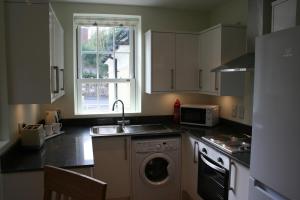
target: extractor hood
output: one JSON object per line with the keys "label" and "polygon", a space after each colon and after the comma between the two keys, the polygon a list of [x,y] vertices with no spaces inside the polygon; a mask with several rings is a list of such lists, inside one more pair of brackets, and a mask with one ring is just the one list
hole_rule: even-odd
{"label": "extractor hood", "polygon": [[271,26],[271,4],[272,0],[248,0],[248,10],[247,33],[247,53],[238,57],[215,68],[210,71],[213,72],[225,72],[246,71],[250,71],[254,70],[255,58],[255,52],[254,54],[255,46],[255,39],[256,37],[270,32]]}
{"label": "extractor hood", "polygon": [[225,64],[211,70],[211,72],[218,72],[218,71],[222,72],[226,72],[243,71],[250,71],[254,69],[255,58],[255,54],[253,53],[247,53],[237,58],[226,63]]}

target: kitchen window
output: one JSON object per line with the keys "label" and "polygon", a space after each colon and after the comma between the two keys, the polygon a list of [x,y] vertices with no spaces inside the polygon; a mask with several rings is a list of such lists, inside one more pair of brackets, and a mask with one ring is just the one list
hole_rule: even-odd
{"label": "kitchen window", "polygon": [[[112,113],[112,106],[115,100],[121,99],[124,103],[126,113],[140,112],[140,78],[139,71],[140,62],[139,49],[140,17],[136,16],[102,15],[86,15],[78,14],[74,16],[76,40],[76,73],[75,114],[101,114]],[[118,107],[116,112],[121,111]]]}

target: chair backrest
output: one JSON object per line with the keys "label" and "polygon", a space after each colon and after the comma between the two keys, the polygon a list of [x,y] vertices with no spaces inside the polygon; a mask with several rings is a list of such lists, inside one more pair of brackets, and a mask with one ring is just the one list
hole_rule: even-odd
{"label": "chair backrest", "polygon": [[63,199],[64,200],[70,200],[68,199],[77,200],[105,200],[106,188],[107,184],[99,180],[71,171],[51,166],[44,166],[44,200],[52,200],[54,199],[59,200]]}

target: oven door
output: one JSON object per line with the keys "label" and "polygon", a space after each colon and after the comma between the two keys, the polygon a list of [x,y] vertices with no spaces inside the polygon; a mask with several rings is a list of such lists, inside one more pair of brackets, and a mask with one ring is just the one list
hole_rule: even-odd
{"label": "oven door", "polygon": [[199,152],[198,176],[198,194],[205,200],[227,200],[228,198],[228,185],[229,171],[227,170],[211,159]]}

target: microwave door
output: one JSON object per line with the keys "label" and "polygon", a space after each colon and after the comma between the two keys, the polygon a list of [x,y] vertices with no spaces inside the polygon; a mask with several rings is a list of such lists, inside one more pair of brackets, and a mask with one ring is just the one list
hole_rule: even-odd
{"label": "microwave door", "polygon": [[185,108],[181,110],[181,121],[186,123],[195,124],[206,124],[206,109],[198,108]]}

